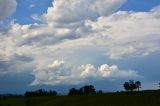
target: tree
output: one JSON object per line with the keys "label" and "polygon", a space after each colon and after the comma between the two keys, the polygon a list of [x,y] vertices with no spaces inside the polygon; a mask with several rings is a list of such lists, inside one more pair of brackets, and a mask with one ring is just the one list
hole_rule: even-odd
{"label": "tree", "polygon": [[124,89],[127,91],[131,90],[130,89],[130,87],[129,82],[125,82],[123,85]]}
{"label": "tree", "polygon": [[93,85],[88,85],[84,86],[79,89],[71,88],[69,91],[68,95],[79,95],[92,94],[96,94],[96,93],[95,89]]}
{"label": "tree", "polygon": [[131,93],[134,89],[138,89],[138,91],[141,86],[141,82],[140,81],[136,81],[136,82],[133,80],[129,80],[129,82],[125,82],[123,85],[124,89],[127,91],[131,91]]}
{"label": "tree", "polygon": [[96,93],[95,89],[93,85],[85,85],[87,86],[82,86],[84,87],[80,88],[80,92],[84,94],[95,94]]}
{"label": "tree", "polygon": [[69,91],[68,95],[79,95],[80,94],[78,89],[73,88],[72,87]]}
{"label": "tree", "polygon": [[56,93],[58,92],[54,91],[49,90],[51,91],[46,91],[42,89],[38,89],[40,90],[32,91],[27,91],[24,95],[27,97],[42,96],[56,96],[58,94]]}
{"label": "tree", "polygon": [[135,81],[136,87],[138,90],[138,92],[141,87],[141,82],[140,81],[136,81],[136,83]]}
{"label": "tree", "polygon": [[97,91],[97,94],[103,94],[103,92],[104,91],[101,90]]}

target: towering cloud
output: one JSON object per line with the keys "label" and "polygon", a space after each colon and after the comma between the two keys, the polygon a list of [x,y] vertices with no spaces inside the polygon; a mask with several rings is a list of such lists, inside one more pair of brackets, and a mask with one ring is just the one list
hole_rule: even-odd
{"label": "towering cloud", "polygon": [[126,71],[118,69],[118,66],[114,65],[110,66],[106,64],[104,64],[97,68],[94,65],[90,64],[82,65],[78,67],[72,66],[70,66],[62,60],[56,60],[51,64],[50,64],[47,66],[41,66],[45,64],[39,64],[35,70],[34,70],[33,74],[35,75],[35,79],[32,83],[31,85],[43,84],[48,85],[66,84],[70,84],[79,83],[83,82],[89,79],[90,78],[94,78],[95,80],[110,79],[117,79],[125,77],[125,78],[130,77],[137,77],[139,76],[136,71],[130,70],[126,70]]}
{"label": "towering cloud", "polygon": [[47,14],[44,14],[44,18],[49,22],[64,23],[70,23],[68,24],[75,22],[84,21],[88,19],[91,20],[95,20],[100,16],[105,16],[109,15],[114,12],[115,12],[115,10],[119,8],[125,1],[126,0],[77,0],[54,0],[53,5],[53,7],[48,8],[48,10]]}
{"label": "towering cloud", "polygon": [[16,10],[16,6],[17,6],[16,0],[0,0],[0,21],[6,17],[10,15]]}

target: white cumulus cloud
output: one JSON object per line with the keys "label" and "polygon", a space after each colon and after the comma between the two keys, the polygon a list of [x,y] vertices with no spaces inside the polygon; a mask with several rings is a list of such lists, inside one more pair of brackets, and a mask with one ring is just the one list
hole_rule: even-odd
{"label": "white cumulus cloud", "polygon": [[50,64],[47,66],[45,66],[43,62],[43,64],[38,64],[36,69],[34,70],[33,75],[35,76],[35,80],[31,83],[31,85],[35,85],[42,84],[49,85],[66,84],[72,84],[84,82],[86,80],[90,78],[94,78],[95,80],[106,79],[115,79],[131,77],[137,77],[139,76],[136,71],[131,71],[133,70],[126,71],[120,70],[119,71],[118,66],[114,65],[110,66],[106,64],[104,64],[97,68],[94,65],[90,64],[82,65],[78,67],[72,66],[69,65],[62,60],[56,60],[51,64]]}
{"label": "white cumulus cloud", "polygon": [[104,16],[108,15],[112,13],[122,5],[125,1],[126,0],[77,0],[54,0],[53,5],[55,6],[48,8],[47,14],[44,14],[44,18],[49,22],[56,22],[63,23],[67,23],[67,24],[76,22],[83,21],[87,19],[91,20],[95,20],[100,16]]}

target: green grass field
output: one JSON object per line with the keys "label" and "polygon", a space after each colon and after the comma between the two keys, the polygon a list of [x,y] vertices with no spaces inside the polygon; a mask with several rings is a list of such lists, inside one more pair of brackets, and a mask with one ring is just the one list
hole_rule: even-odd
{"label": "green grass field", "polygon": [[0,106],[160,106],[160,90],[157,90],[153,91],[146,91],[127,93],[123,92],[119,93],[113,93],[99,94],[91,95],[73,96],[55,96],[37,97],[32,97],[28,98],[24,97],[18,98],[1,98],[0,101]]}

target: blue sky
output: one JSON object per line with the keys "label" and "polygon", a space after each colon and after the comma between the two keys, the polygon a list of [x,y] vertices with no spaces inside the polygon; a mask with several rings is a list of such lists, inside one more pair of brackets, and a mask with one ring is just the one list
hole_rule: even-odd
{"label": "blue sky", "polygon": [[52,0],[39,0],[41,1],[37,0],[17,0],[18,5],[17,6],[16,12],[13,14],[12,18],[16,20],[16,22],[23,24],[28,24],[30,23],[31,24],[36,22],[32,19],[31,14],[35,14],[40,15],[46,12],[47,12],[48,7],[51,6],[52,6]]}
{"label": "blue sky", "polygon": [[150,11],[150,9],[156,6],[160,5],[160,1],[158,0],[146,0],[148,1],[144,0],[128,0],[121,8],[121,10],[134,11]]}
{"label": "blue sky", "polygon": [[160,0],[115,0],[111,1],[107,0],[79,0],[79,2],[75,0],[17,0],[2,0],[0,3],[0,9],[4,9],[6,11],[0,11],[0,93],[23,93],[27,90],[33,90],[41,88],[48,89],[54,89],[62,93],[66,93],[69,88],[74,87],[78,87],[87,84],[93,84],[97,89],[101,89],[105,91],[112,91],[123,90],[122,84],[126,81],[131,79],[136,80],[140,80],[142,83],[142,89],[157,89],[159,80],[160,70],[159,62],[160,64],[160,33],[159,29],[160,25]]}

